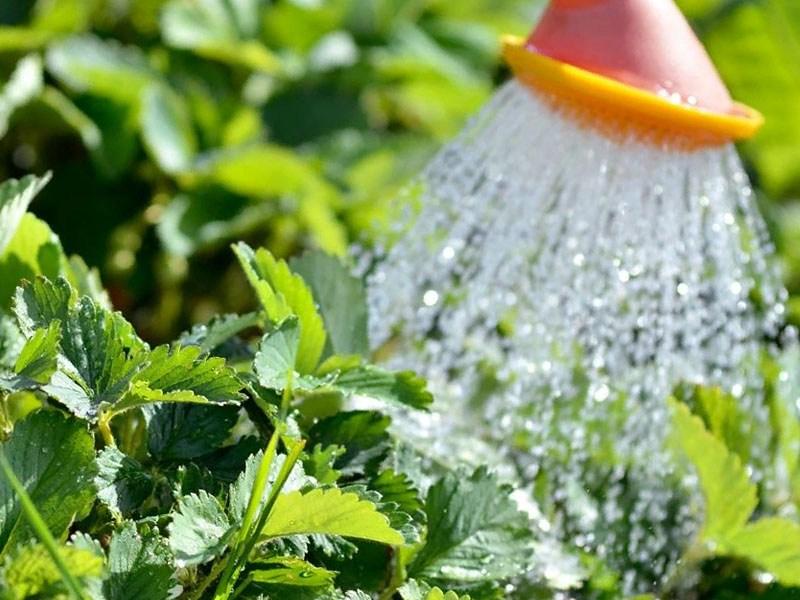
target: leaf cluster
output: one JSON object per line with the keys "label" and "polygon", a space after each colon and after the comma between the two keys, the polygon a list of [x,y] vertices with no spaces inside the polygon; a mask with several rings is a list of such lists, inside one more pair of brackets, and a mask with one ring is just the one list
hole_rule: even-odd
{"label": "leaf cluster", "polygon": [[[0,386],[4,440],[0,449],[0,598],[160,599],[305,598],[494,598],[506,582],[530,570],[533,549],[530,524],[510,498],[511,489],[483,468],[470,473],[450,472],[430,481],[405,468],[421,461],[391,434],[389,406],[426,411],[432,401],[426,382],[413,374],[387,370],[367,363],[364,294],[360,283],[339,260],[318,253],[302,257],[294,269],[265,250],[239,244],[233,247],[260,306],[255,313],[217,318],[167,344],[151,348],[93,284],[72,285],[75,274],[59,246],[55,246],[58,269],[51,278],[34,260],[29,278],[20,279],[2,319]],[[0,185],[1,209],[17,216],[0,224],[1,238],[9,240],[0,259],[16,256],[15,240],[26,235],[26,205],[47,180],[31,178]],[[368,411],[355,406],[366,400],[373,405]],[[0,279],[16,275],[0,269]]]}

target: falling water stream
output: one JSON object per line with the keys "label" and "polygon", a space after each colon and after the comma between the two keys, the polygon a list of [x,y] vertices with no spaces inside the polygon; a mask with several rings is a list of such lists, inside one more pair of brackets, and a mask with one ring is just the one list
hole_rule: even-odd
{"label": "falling water stream", "polygon": [[[678,381],[720,385],[737,397],[743,409],[758,416],[763,410],[756,399],[760,383],[756,361],[760,340],[775,333],[782,321],[785,296],[768,258],[772,250],[746,176],[732,145],[687,153],[630,138],[614,140],[574,123],[516,81],[506,84],[458,138],[443,149],[397,204],[405,211],[391,234],[397,241],[376,255],[369,277],[370,335],[374,348],[386,347],[390,365],[425,373],[438,399],[432,416],[401,415],[404,431],[440,458],[516,466],[515,475],[559,510],[541,506],[543,513],[561,515],[542,525],[555,535],[609,556],[623,554],[652,580],[663,576],[695,526],[670,482],[672,465],[664,445],[669,415],[665,399]],[[638,588],[633,574],[627,588]]]}

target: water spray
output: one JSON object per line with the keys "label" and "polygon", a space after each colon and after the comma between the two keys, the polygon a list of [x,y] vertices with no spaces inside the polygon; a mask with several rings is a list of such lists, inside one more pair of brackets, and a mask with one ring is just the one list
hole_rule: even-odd
{"label": "water spray", "polygon": [[[553,0],[529,39],[506,37],[503,54],[515,77],[505,84],[455,141],[444,147],[400,200],[404,213],[392,235],[398,240],[377,258],[370,276],[371,342],[385,349],[392,364],[426,373],[439,399],[438,411],[403,428],[435,455],[481,462],[496,453],[498,464],[516,463],[519,477],[538,486],[541,509],[558,535],[609,557],[621,556],[655,581],[664,576],[684,540],[667,539],[692,535],[693,522],[666,483],[673,471],[663,443],[669,418],[665,398],[679,381],[719,385],[735,395],[745,410],[759,415],[757,355],[763,337],[774,336],[782,320],[784,293],[768,260],[772,250],[749,183],[732,143],[754,135],[764,120],[756,111],[733,101],[702,46],[672,0]],[[642,589],[632,578],[626,588]]]}

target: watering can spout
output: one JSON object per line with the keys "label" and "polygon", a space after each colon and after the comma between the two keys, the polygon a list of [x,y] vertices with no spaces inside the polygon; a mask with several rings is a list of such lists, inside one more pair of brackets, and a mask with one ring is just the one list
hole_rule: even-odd
{"label": "watering can spout", "polygon": [[[645,105],[659,107],[651,102],[654,95],[662,104],[672,104],[673,110],[664,109],[664,113],[674,113],[679,120],[691,121],[705,114],[730,119],[728,128],[709,122],[720,142],[749,137],[761,126],[762,118],[757,112],[734,102],[706,51],[673,0],[551,0],[538,25],[521,47],[530,57],[526,58],[506,45],[506,57],[519,78],[529,84],[546,78],[551,88],[563,88],[563,82],[574,88],[576,77],[596,103],[601,95],[613,106],[623,97],[621,104],[643,106],[633,101],[637,92],[646,93],[640,99]],[[545,71],[550,70],[549,75],[536,68],[537,57]],[[694,112],[682,114],[675,111],[675,106]],[[619,87],[620,94],[613,94],[614,83]],[[554,67],[555,63],[564,67],[559,70]],[[652,117],[650,108],[644,110]]]}
{"label": "watering can spout", "polygon": [[672,0],[553,0],[529,40],[531,47],[542,54],[650,92],[665,94],[713,111],[727,113],[733,109],[732,99],[705,50]]}

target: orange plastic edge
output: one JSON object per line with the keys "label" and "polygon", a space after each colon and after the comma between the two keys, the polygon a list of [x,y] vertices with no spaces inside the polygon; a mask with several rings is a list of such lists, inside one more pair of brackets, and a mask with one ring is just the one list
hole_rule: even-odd
{"label": "orange plastic edge", "polygon": [[502,41],[504,58],[518,80],[530,87],[556,94],[562,93],[569,98],[582,97],[586,102],[598,105],[606,112],[612,112],[623,118],[638,117],[645,122],[653,123],[690,138],[695,138],[697,146],[710,146],[751,138],[762,126],[765,118],[758,111],[740,103],[735,103],[736,114],[717,113],[684,104],[672,102],[653,93],[638,89],[609,78],[537,53],[528,47],[524,39],[517,36],[503,36]]}

